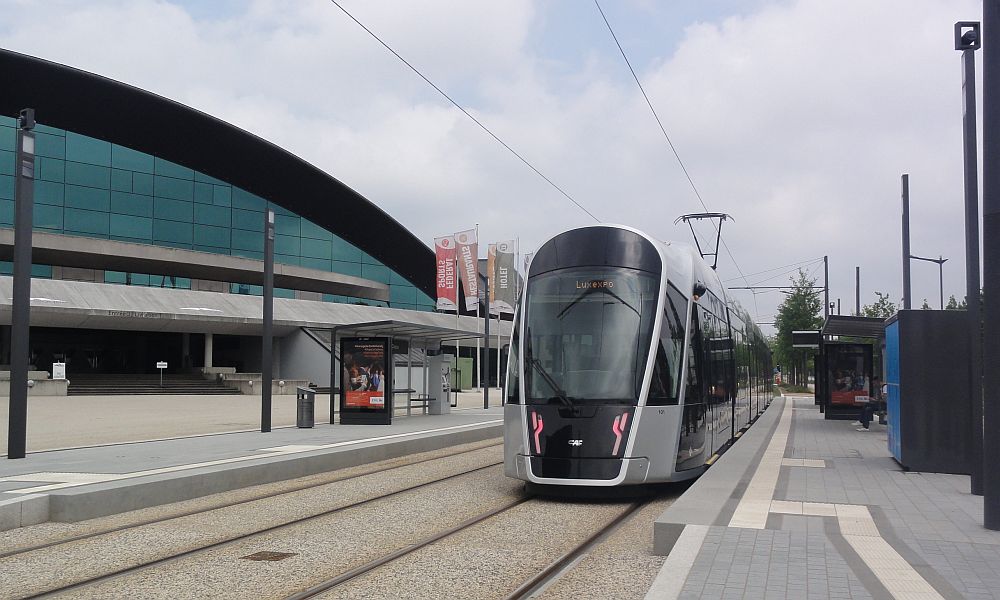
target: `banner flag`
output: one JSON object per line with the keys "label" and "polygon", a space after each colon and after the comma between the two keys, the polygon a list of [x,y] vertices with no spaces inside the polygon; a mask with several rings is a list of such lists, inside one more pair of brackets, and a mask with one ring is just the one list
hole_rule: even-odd
{"label": "banner flag", "polygon": [[495,303],[496,293],[496,256],[497,244],[493,243],[488,245],[487,274],[489,285],[489,310],[491,315],[497,315],[498,311]]}
{"label": "banner flag", "polygon": [[457,311],[456,249],[456,245],[453,236],[446,236],[435,239],[437,295],[437,309],[447,311]]}
{"label": "banner flag", "polygon": [[515,265],[515,245],[513,241],[507,241],[496,244],[495,272],[495,300],[496,310],[504,314],[512,314],[516,303],[517,289],[517,275]]}
{"label": "banner flag", "polygon": [[479,299],[478,280],[478,243],[476,230],[473,229],[456,233],[454,237],[459,263],[459,280],[463,287],[465,294],[467,310],[473,310],[478,304]]}

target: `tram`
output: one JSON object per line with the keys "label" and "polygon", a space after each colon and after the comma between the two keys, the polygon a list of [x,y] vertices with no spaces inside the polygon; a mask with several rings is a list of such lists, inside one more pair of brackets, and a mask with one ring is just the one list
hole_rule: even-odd
{"label": "tram", "polygon": [[637,230],[620,225],[596,225],[566,231],[550,239],[535,254],[526,273],[526,286],[518,305],[508,362],[504,415],[505,475],[540,486],[623,486],[690,479],[701,474],[714,458],[760,415],[771,401],[771,357],[766,341],[745,310],[729,299],[717,274],[695,249],[683,244],[660,242]]}

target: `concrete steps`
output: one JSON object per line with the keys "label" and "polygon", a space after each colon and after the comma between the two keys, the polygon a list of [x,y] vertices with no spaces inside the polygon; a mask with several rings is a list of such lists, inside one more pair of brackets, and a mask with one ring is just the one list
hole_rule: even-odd
{"label": "concrete steps", "polygon": [[163,376],[162,386],[158,375],[113,374],[78,374],[68,376],[69,381],[68,395],[168,395],[172,394],[193,395],[218,395],[239,393],[238,391],[225,385],[220,381],[209,380],[194,374],[172,374]]}

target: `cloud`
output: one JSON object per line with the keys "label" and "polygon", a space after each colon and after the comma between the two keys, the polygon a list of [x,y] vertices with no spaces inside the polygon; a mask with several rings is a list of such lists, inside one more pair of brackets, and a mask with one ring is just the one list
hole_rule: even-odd
{"label": "cloud", "polygon": [[[861,265],[864,302],[880,289],[899,299],[899,175],[911,173],[914,252],[946,255],[946,294],[964,295],[960,71],[950,36],[954,21],[980,18],[981,5],[973,0],[789,1],[759,4],[736,15],[687,23],[678,42],[635,62],[640,79],[709,208],[736,217],[724,230],[726,242],[745,274],[825,254],[831,255],[832,297],[853,305],[854,265]],[[551,234],[592,221],[446,101],[329,2],[254,1],[243,10],[194,19],[183,5],[155,0],[0,0],[4,13],[30,10],[35,17],[0,24],[0,46],[90,70],[168,96],[234,123],[291,150],[358,190],[424,239],[479,222],[483,239],[520,237],[522,249],[535,248]],[[436,1],[417,3],[344,3],[355,15],[562,188],[603,220],[641,227],[659,238],[688,241],[688,231],[672,224],[679,214],[703,210],[611,42],[560,38],[560,56],[545,55],[546,22],[600,19],[574,3],[543,13],[531,2],[475,3]],[[616,10],[615,29],[626,40],[652,12],[641,2]],[[937,292],[936,268],[915,264],[914,303]],[[759,315],[773,314],[780,294],[758,296]],[[727,255],[719,263],[724,280],[740,275]],[[753,298],[741,293],[741,302],[755,312]]]}

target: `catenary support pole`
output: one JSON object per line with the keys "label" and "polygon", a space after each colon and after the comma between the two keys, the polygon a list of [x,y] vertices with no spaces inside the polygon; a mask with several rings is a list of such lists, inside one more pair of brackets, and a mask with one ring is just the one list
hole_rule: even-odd
{"label": "catenary support pole", "polygon": [[[489,297],[490,289],[489,278],[486,278],[485,293],[483,301],[487,309],[483,311],[485,316],[484,323],[485,344],[484,345],[484,358],[480,362],[485,365],[489,365],[489,352],[490,348],[489,339],[490,328],[489,307]],[[489,409],[489,388],[488,381],[483,382],[484,404],[484,409]],[[488,368],[486,372],[488,378]]]}
{"label": "catenary support pole", "polygon": [[30,300],[33,211],[33,192],[35,173],[35,140],[33,130],[35,125],[34,110],[29,108],[20,112],[16,134],[15,173],[15,233],[13,263],[13,282],[11,348],[11,364],[8,419],[8,459],[25,458],[26,445],[29,344]]}
{"label": "catenary support pole", "polygon": [[860,266],[856,266],[856,307],[855,316],[860,316],[861,312],[860,289]]}
{"label": "catenary support pole", "polygon": [[824,256],[824,322],[829,316],[830,307],[829,294],[829,273],[828,256]]}
{"label": "catenary support pole", "polygon": [[903,269],[903,309],[911,309],[910,261],[909,208],[909,197],[908,174],[902,174],[901,181],[902,190],[901,194],[902,204],[902,247]]}
{"label": "catenary support pole", "polygon": [[[988,36],[996,33],[1000,42],[1000,0],[983,0],[984,59],[983,122],[983,294],[984,300],[983,365],[1000,365],[1000,167],[1000,70],[1000,43],[993,45]],[[984,524],[988,529],[1000,530],[1000,433],[1000,368],[984,369],[983,386],[983,429],[992,433],[983,437]]]}
{"label": "catenary support pole", "polygon": [[939,262],[938,260],[939,270],[939,286],[940,308],[942,310],[944,309],[943,294],[943,265],[946,260],[939,256]]}
{"label": "catenary support pole", "polygon": [[263,312],[262,369],[261,394],[261,432],[269,432],[271,428],[271,405],[273,333],[272,329],[273,313],[273,276],[275,221],[274,210],[268,209],[265,214],[264,265]]}
{"label": "catenary support pole", "polygon": [[974,47],[962,50],[963,125],[964,189],[966,249],[966,292],[968,327],[970,349],[969,374],[971,401],[971,441],[970,456],[971,494],[982,495],[983,444],[982,411],[982,353],[980,289],[979,185],[978,176],[976,105],[975,52],[979,45],[978,40]]}

